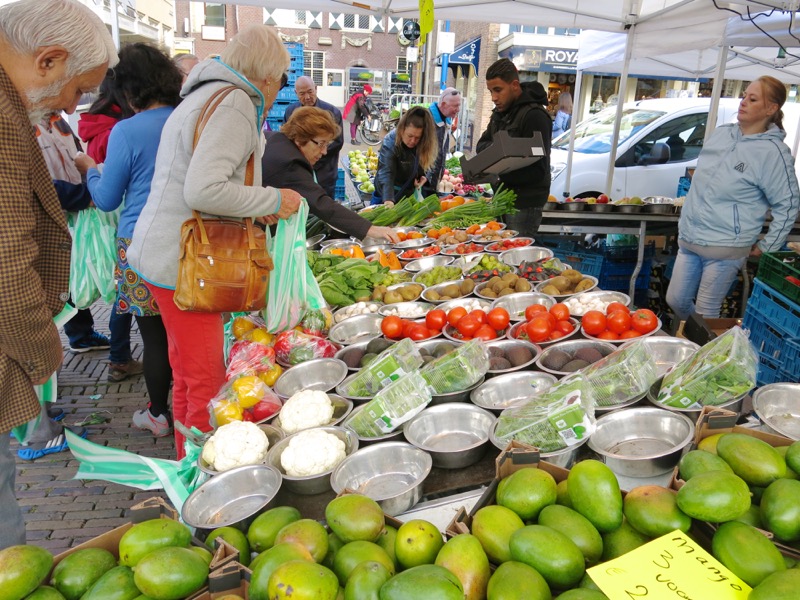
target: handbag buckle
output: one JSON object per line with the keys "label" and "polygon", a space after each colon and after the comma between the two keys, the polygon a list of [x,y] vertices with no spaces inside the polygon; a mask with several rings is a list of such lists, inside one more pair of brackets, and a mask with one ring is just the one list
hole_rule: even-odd
{"label": "handbag buckle", "polygon": [[199,288],[202,289],[204,288],[205,284],[205,283],[204,279],[200,279],[198,283]]}
{"label": "handbag buckle", "polygon": [[214,265],[214,258],[211,256],[206,257],[208,258],[209,265],[212,266]]}

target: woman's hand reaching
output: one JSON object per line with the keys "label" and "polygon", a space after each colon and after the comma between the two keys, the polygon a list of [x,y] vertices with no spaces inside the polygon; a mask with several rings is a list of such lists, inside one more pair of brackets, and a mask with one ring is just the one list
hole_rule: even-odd
{"label": "woman's hand reaching", "polygon": [[416,180],[415,179],[415,184],[414,182],[415,187],[420,188],[427,182],[427,177],[423,176]]}
{"label": "woman's hand reaching", "polygon": [[74,163],[80,174],[85,176],[89,169],[98,167],[96,163],[92,158],[85,154],[80,152],[74,157]]}
{"label": "woman's hand reaching", "polygon": [[377,226],[371,226],[367,233],[367,237],[374,238],[384,239],[394,243],[399,242],[399,237],[395,231],[391,227]]}
{"label": "woman's hand reaching", "polygon": [[280,188],[281,200],[281,206],[277,213],[273,215],[280,219],[286,219],[299,210],[300,203],[303,198],[300,194],[293,190],[284,188]]}

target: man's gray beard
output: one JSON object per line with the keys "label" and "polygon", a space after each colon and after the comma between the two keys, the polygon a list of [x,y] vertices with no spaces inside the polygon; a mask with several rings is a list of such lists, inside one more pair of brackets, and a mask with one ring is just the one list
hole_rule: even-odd
{"label": "man's gray beard", "polygon": [[60,111],[48,105],[48,101],[58,97],[69,78],[65,77],[44,87],[28,91],[25,93],[29,107],[27,112],[32,125],[36,125],[49,116]]}

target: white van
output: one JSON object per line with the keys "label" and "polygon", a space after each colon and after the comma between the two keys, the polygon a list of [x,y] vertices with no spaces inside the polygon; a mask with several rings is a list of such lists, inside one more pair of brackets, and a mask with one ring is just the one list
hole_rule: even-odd
{"label": "white van", "polygon": [[[626,197],[666,196],[675,198],[680,177],[685,174],[686,168],[695,167],[704,139],[710,100],[706,98],[692,99],[662,99],[644,100],[625,105],[620,129],[618,149],[610,197],[614,200]],[[568,190],[565,176],[569,142],[569,131],[553,140],[551,154],[551,194],[561,201],[568,195],[574,197],[590,197],[605,192],[610,144],[616,113],[616,106],[596,114],[576,125],[571,181]],[[787,103],[784,107],[784,126],[787,132],[786,143],[792,149],[800,113],[800,105]],[[718,110],[718,124],[736,121],[740,99],[736,98],[722,98]]]}

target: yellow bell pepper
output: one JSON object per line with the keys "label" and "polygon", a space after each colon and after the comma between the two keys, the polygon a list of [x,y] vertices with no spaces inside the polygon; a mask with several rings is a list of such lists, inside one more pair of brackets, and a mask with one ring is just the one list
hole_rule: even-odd
{"label": "yellow bell pepper", "polygon": [[243,418],[243,412],[241,407],[237,401],[222,400],[213,406],[213,412],[217,427],[236,421],[241,421]]}
{"label": "yellow bell pepper", "polygon": [[276,363],[269,371],[266,371],[259,374],[259,378],[268,386],[273,387],[278,379],[283,373],[283,369],[280,365]]}
{"label": "yellow bell pepper", "polygon": [[260,401],[264,396],[266,392],[265,383],[255,375],[249,375],[240,377],[233,381],[232,386],[237,395],[238,403],[244,409],[252,407]]}

